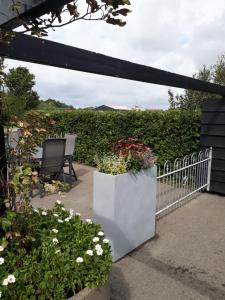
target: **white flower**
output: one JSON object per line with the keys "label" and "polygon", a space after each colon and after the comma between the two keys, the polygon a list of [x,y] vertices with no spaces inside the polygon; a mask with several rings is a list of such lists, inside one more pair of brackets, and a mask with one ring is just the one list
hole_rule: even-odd
{"label": "white flower", "polygon": [[2,284],[3,286],[7,286],[8,284],[8,278],[7,278],[5,279],[4,279]]}
{"label": "white flower", "polygon": [[53,227],[52,232],[57,233],[58,233],[58,230],[54,228]]}
{"label": "white flower", "polygon": [[16,280],[14,275],[8,275],[8,279],[7,277],[8,283],[14,283]]}
{"label": "white flower", "polygon": [[59,219],[58,220],[59,223],[63,223],[63,220]]}
{"label": "white flower", "polygon": [[96,250],[102,249],[101,245],[99,244],[98,243],[95,247],[95,251]]}
{"label": "white flower", "polygon": [[101,231],[99,232],[98,233],[99,236],[104,236],[104,232]]}
{"label": "white flower", "polygon": [[103,243],[108,244],[109,242],[109,240],[105,238],[104,240],[103,238]]}
{"label": "white flower", "polygon": [[42,214],[44,216],[48,215],[47,214],[47,212],[46,211],[42,211],[41,215]]}
{"label": "white flower", "polygon": [[1,245],[0,247],[0,251],[1,253],[4,249]]}
{"label": "white flower", "polygon": [[99,241],[99,238],[98,237],[94,237],[93,240],[94,243]]}
{"label": "white flower", "polygon": [[82,263],[83,262],[83,258],[81,257],[77,257],[76,262],[78,263]]}
{"label": "white flower", "polygon": [[64,220],[67,222],[70,222],[68,221],[72,218],[68,217]]}
{"label": "white flower", "polygon": [[86,253],[87,255],[92,256],[93,256],[93,251],[91,250],[87,250]]}
{"label": "white flower", "polygon": [[92,220],[90,219],[86,219],[86,221],[88,224],[92,224]]}
{"label": "white flower", "polygon": [[57,238],[53,238],[52,240],[54,244],[58,244],[58,242],[59,242]]}
{"label": "white flower", "polygon": [[103,249],[101,248],[102,249],[98,249],[96,252],[98,256],[101,256],[103,253]]}
{"label": "white flower", "polygon": [[39,213],[39,210],[35,208],[32,210],[37,213]]}
{"label": "white flower", "polygon": [[4,262],[4,258],[2,257],[0,257],[0,264],[1,266]]}
{"label": "white flower", "polygon": [[61,251],[59,249],[55,251],[55,254],[59,253]]}
{"label": "white flower", "polygon": [[58,214],[54,213],[53,216],[58,217]]}
{"label": "white flower", "polygon": [[75,213],[76,216],[81,216],[81,214],[79,213]]}
{"label": "white flower", "polygon": [[61,202],[60,200],[56,200],[57,204],[59,204],[60,206]]}
{"label": "white flower", "polygon": [[0,293],[0,299],[2,295],[2,294],[1,290]]}
{"label": "white flower", "polygon": [[73,209],[70,209],[69,212],[71,216],[73,215],[74,211]]}
{"label": "white flower", "polygon": [[60,208],[64,211],[66,211],[65,207]]}

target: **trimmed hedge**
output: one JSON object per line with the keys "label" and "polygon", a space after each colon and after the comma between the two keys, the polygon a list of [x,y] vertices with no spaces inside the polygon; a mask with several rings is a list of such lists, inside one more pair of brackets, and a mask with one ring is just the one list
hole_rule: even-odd
{"label": "trimmed hedge", "polygon": [[198,150],[200,133],[200,120],[201,114],[199,111],[191,112],[183,110],[153,111],[136,112],[132,111],[126,112],[100,112],[88,110],[78,110],[74,112],[61,112],[52,114],[53,119],[57,121],[57,133],[63,132],[76,133],[78,136],[76,147],[75,157],[76,161],[90,165],[94,165],[94,156],[103,154],[108,152],[112,143],[122,138],[126,138],[132,136],[152,147],[154,152],[157,157],[157,161],[161,164],[167,160],[173,161],[178,157],[182,157],[195,151]]}

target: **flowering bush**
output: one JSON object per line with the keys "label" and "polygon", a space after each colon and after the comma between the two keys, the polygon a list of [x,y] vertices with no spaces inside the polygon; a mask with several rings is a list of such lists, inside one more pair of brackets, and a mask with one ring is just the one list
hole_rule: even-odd
{"label": "flowering bush", "polygon": [[8,211],[5,216],[0,218],[0,266],[1,270],[0,275],[0,295],[2,299],[52,299],[59,300],[66,299],[83,289],[85,287],[98,286],[102,285],[106,281],[112,262],[109,242],[102,231],[99,225],[95,224],[89,219],[82,221],[78,213],[74,214],[73,210],[67,211],[58,200],[53,210],[34,209],[27,207],[19,212]]}
{"label": "flowering bush", "polygon": [[97,167],[98,170],[103,173],[114,175],[125,173],[127,172],[127,162],[125,158],[121,156],[118,157],[117,155],[111,155],[109,156],[105,156],[100,158],[96,156],[95,160]]}
{"label": "flowering bush", "polygon": [[114,144],[112,149],[113,155],[107,156],[100,158],[95,159],[96,164],[99,171],[105,173],[114,175],[123,173],[128,172],[137,172],[142,169],[146,169],[154,165],[155,160],[154,156],[150,147],[142,143],[135,139],[130,137],[131,138],[119,140],[118,142]]}

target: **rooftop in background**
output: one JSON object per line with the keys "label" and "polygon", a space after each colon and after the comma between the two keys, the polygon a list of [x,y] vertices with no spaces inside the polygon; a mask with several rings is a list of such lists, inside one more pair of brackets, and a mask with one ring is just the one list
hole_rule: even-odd
{"label": "rooftop in background", "polygon": [[100,105],[102,106],[95,107],[94,110],[99,111],[143,111],[147,110],[146,108],[142,108],[138,106],[133,107],[133,108],[126,106],[110,105],[111,106],[105,105]]}

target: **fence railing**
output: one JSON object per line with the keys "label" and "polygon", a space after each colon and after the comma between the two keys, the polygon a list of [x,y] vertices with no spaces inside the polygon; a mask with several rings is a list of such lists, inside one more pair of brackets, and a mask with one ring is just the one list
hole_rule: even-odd
{"label": "fence railing", "polygon": [[175,208],[178,207],[184,203],[186,199],[191,199],[194,194],[201,191],[205,189],[209,191],[210,185],[211,166],[212,158],[212,148],[210,148],[205,150],[198,153],[194,153],[190,156],[186,156],[182,159],[177,159],[172,163],[168,161],[164,164],[163,168],[158,167],[157,172],[157,195],[156,216],[159,217],[166,214],[166,213]]}

